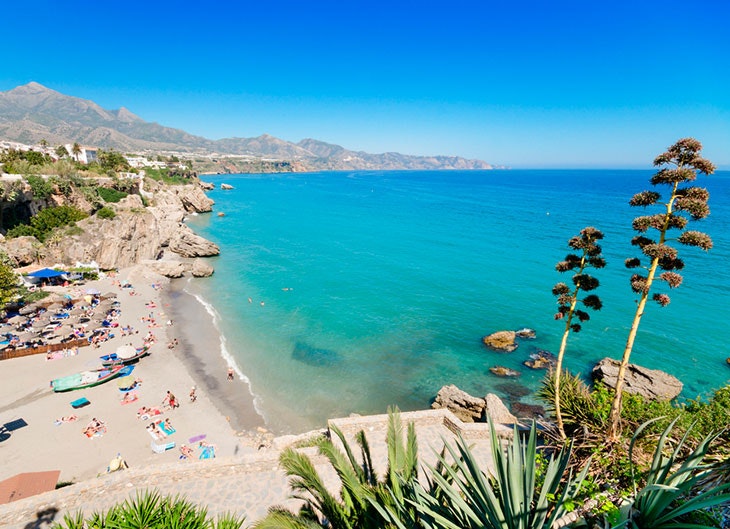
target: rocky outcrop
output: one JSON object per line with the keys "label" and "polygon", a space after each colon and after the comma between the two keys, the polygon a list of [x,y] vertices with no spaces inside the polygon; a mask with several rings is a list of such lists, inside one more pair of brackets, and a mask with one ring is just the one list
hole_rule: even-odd
{"label": "rocky outcrop", "polygon": [[448,385],[441,388],[431,406],[432,409],[437,409],[446,408],[464,422],[483,422],[485,403],[484,399],[474,397],[463,391],[454,385]]}
{"label": "rocky outcrop", "polygon": [[158,260],[148,261],[141,263],[154,272],[169,278],[178,278],[183,277],[186,268],[183,262],[172,260]]}
{"label": "rocky outcrop", "polygon": [[501,377],[518,377],[522,374],[520,372],[510,368],[503,366],[494,366],[490,368],[489,367],[489,371],[495,375]]}
{"label": "rocky outcrop", "polygon": [[496,424],[514,424],[518,423],[518,419],[512,414],[500,398],[496,394],[489,393],[484,397],[485,405],[485,412],[492,420]]}
{"label": "rocky outcrop", "polygon": [[178,195],[184,208],[188,212],[195,212],[200,213],[212,211],[212,207],[215,202],[204,194],[203,190],[199,187],[191,186],[191,187]]}
{"label": "rocky outcrop", "polygon": [[225,183],[221,183],[219,187],[223,190],[230,190],[234,189],[233,186],[230,185]]}
{"label": "rocky outcrop", "polygon": [[515,343],[516,333],[513,331],[499,331],[483,337],[482,341],[487,347],[496,351],[505,352],[512,352],[519,346]]}
{"label": "rocky outcrop", "polygon": [[199,185],[201,189],[206,190],[211,190],[215,189],[215,185],[213,183],[200,181],[198,185]]}
{"label": "rocky outcrop", "polygon": [[498,396],[490,393],[483,398],[475,397],[461,390],[454,385],[448,385],[441,388],[431,406],[432,409],[446,408],[464,422],[486,422],[488,415],[495,424],[516,424],[518,420],[508,409]]}
{"label": "rocky outcrop", "polygon": [[523,339],[535,339],[536,337],[536,331],[533,329],[527,328],[523,328],[516,331],[515,332],[516,337]]}
{"label": "rocky outcrop", "polygon": [[186,226],[181,226],[171,238],[169,246],[170,251],[174,252],[184,257],[202,257],[219,255],[220,251],[218,246],[214,243],[194,233],[191,229]]}
{"label": "rocky outcrop", "polygon": [[195,277],[207,277],[211,276],[214,272],[214,268],[205,262],[201,259],[195,259],[192,264],[191,270],[191,274]]}
{"label": "rocky outcrop", "polygon": [[147,259],[155,259],[162,247],[162,237],[155,216],[143,208],[137,210],[118,210],[115,219],[100,219],[95,216],[77,222],[77,230],[65,234],[64,238],[46,242],[44,264],[60,262],[72,263],[77,261],[88,262],[94,259],[102,269],[124,268]]}
{"label": "rocky outcrop", "polygon": [[523,362],[524,365],[532,369],[545,369],[552,367],[556,365],[557,359],[553,354],[548,351],[542,350],[538,350],[537,352],[530,355],[530,359]]}
{"label": "rocky outcrop", "polygon": [[[651,400],[670,400],[675,398],[682,392],[683,384],[677,378],[662,371],[649,369],[633,364],[628,364],[626,371],[623,390],[627,393],[640,395]],[[611,388],[615,388],[617,379],[620,362],[610,358],[603,358],[594,368],[592,372],[593,379],[601,382]]]}
{"label": "rocky outcrop", "polygon": [[39,249],[41,245],[35,237],[29,236],[25,236],[4,240],[4,247],[5,251],[13,263],[13,267],[20,267],[29,265],[35,262],[39,257]]}

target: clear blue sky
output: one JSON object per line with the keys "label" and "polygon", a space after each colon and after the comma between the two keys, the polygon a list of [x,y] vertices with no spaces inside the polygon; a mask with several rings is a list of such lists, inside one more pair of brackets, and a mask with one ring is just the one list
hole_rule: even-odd
{"label": "clear blue sky", "polygon": [[655,155],[679,138],[692,135],[704,143],[706,158],[730,167],[730,1],[522,1],[311,1],[171,2],[165,1],[85,2],[42,0],[4,4],[0,91],[33,81],[67,94],[93,100],[108,109],[125,106],[142,118],[211,138],[257,136],[265,132],[293,142],[310,137],[362,151],[458,155],[516,167],[647,167]]}

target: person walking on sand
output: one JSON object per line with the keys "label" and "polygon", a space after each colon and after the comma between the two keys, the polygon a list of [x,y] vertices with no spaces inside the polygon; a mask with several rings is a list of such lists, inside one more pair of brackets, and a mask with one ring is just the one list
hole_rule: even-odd
{"label": "person walking on sand", "polygon": [[191,403],[196,401],[197,397],[196,392],[196,388],[194,385],[191,389],[189,394],[190,400]]}
{"label": "person walking on sand", "polygon": [[229,381],[233,381],[234,379],[234,371],[232,367],[229,367],[227,371],[227,380]]}

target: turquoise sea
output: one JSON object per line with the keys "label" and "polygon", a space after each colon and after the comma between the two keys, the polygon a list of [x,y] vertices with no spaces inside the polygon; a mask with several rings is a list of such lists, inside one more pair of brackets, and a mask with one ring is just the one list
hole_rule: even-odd
{"label": "turquoise sea", "polygon": [[[322,426],[328,417],[382,412],[393,403],[405,410],[426,408],[441,386],[452,383],[477,396],[493,391],[505,397],[515,383],[534,391],[545,372],[529,370],[521,365],[538,348],[556,352],[563,325],[553,320],[556,305],[550,289],[557,281],[570,280],[553,269],[568,251],[567,240],[589,224],[604,231],[603,249],[609,265],[596,273],[604,306],[568,343],[567,366],[585,375],[602,356],[620,358],[636,304],[623,261],[637,253],[630,245],[632,219],[643,212],[627,205],[635,192],[649,188],[650,170],[513,170],[501,171],[395,172],[343,172],[296,174],[203,176],[217,188],[208,195],[216,201],[214,213],[190,217],[187,222],[195,231],[221,245],[221,256],[211,260],[217,272],[209,279],[189,282],[186,288],[213,312],[222,337],[221,354],[232,359],[249,382],[258,409],[274,432],[295,432]],[[727,383],[730,376],[728,334],[730,322],[730,172],[719,172],[696,183],[710,190],[711,217],[690,226],[710,233],[716,246],[709,252],[681,246],[679,255],[685,259],[684,284],[671,293],[672,303],[664,309],[653,303],[644,316],[631,361],[672,373],[685,383],[683,398],[696,398]],[[533,327],[538,335],[509,355],[489,351],[480,342],[482,336],[497,330]],[[522,370],[518,380],[499,379],[487,370],[497,364]],[[232,184],[234,190],[220,191],[220,183]]]}

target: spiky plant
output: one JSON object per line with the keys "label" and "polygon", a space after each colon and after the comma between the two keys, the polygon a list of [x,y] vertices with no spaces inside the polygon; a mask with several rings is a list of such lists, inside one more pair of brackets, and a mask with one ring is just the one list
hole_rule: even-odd
{"label": "spiky plant", "polygon": [[[599,280],[585,272],[587,268],[599,269],[605,267],[606,262],[602,255],[601,246],[596,242],[602,240],[604,236],[602,232],[593,227],[586,227],[568,241],[568,246],[581,254],[569,253],[564,260],[557,263],[555,268],[560,273],[574,271],[572,279],[573,286],[569,287],[566,283],[560,282],[553,287],[552,292],[557,297],[558,309],[554,319],[565,321],[565,326],[558,352],[554,378],[555,389],[554,394],[554,411],[560,436],[564,441],[566,438],[561,411],[561,396],[560,385],[563,361],[568,339],[570,332],[580,332],[582,323],[590,319],[590,315],[585,311],[577,308],[580,301],[584,307],[594,310],[600,310],[603,304],[598,296],[593,294],[580,298],[581,292],[589,292],[595,290],[599,285]],[[579,322],[574,322],[575,317]]]}
{"label": "spiky plant", "polygon": [[[620,427],[621,401],[625,375],[640,322],[654,281],[657,276],[671,288],[677,288],[681,283],[683,278],[677,271],[684,269],[684,262],[678,258],[678,251],[668,244],[672,230],[683,232],[674,240],[684,245],[698,247],[706,251],[712,248],[712,240],[707,234],[698,231],[684,230],[689,221],[696,221],[707,217],[710,213],[708,205],[709,193],[705,188],[688,185],[696,180],[698,174],[711,175],[716,167],[708,160],[699,156],[703,145],[693,138],[683,138],[654,159],[654,166],[661,167],[650,181],[653,186],[669,186],[669,194],[665,202],[661,202],[661,194],[655,191],[643,191],[633,196],[629,203],[633,207],[663,206],[663,212],[653,215],[634,218],[633,227],[639,234],[632,239],[632,244],[640,249],[644,256],[626,259],[625,266],[632,269],[642,267],[643,258],[646,275],[635,273],[631,278],[631,289],[640,296],[617,376],[615,394],[610,413],[608,437],[614,440],[618,438]],[[666,293],[655,293],[652,298],[663,307],[671,301]],[[658,233],[658,239],[652,239],[645,234],[651,229]]]}
{"label": "spiky plant", "polygon": [[404,512],[404,493],[417,478],[417,445],[414,425],[410,422],[405,442],[399,412],[388,409],[389,417],[387,437],[388,468],[383,480],[379,479],[373,467],[368,442],[362,430],[355,437],[361,453],[360,462],[355,456],[343,433],[335,425],[330,428],[341,442],[344,453],[329,439],[319,445],[320,454],[326,457],[340,480],[339,495],[331,493],[308,456],[292,449],[285,450],[280,457],[280,463],[291,480],[290,484],[294,492],[293,496],[305,503],[297,514],[281,507],[272,507],[266,517],[254,525],[254,529],[271,529],[278,528],[301,529],[319,527],[327,527],[333,529],[354,529],[383,527],[383,521],[380,511],[375,505],[389,506],[391,512]]}
{"label": "spiky plant", "polygon": [[691,521],[690,516],[699,511],[730,501],[730,482],[703,490],[698,490],[698,486],[711,470],[705,460],[710,446],[717,438],[719,434],[711,434],[704,438],[694,450],[686,457],[682,457],[683,448],[687,440],[687,432],[666,456],[668,438],[676,422],[676,418],[661,434],[642,488],[637,488],[635,472],[633,466],[633,448],[642,431],[656,418],[641,425],[634,434],[629,451],[629,455],[632,462],[632,474],[634,482],[634,494],[627,508],[623,508],[623,521],[613,529],[628,527],[632,529],[711,529],[711,526]]}
{"label": "spiky plant", "polygon": [[[431,469],[432,479],[438,483],[443,493],[440,498],[436,498],[424,489],[417,489],[416,506],[423,515],[421,522],[424,529],[549,529],[559,519],[567,513],[570,503],[577,497],[582,482],[587,472],[587,466],[576,476],[571,476],[567,470],[571,455],[570,446],[566,446],[556,454],[550,455],[541,475],[542,466],[538,464],[537,433],[533,422],[527,441],[521,439],[516,427],[511,442],[505,451],[492,426],[491,437],[494,472],[489,475],[481,468],[463,438],[459,437],[455,447],[447,444],[449,460],[440,455],[441,471]],[[401,525],[396,523],[397,529],[406,529]]]}
{"label": "spiky plant", "polygon": [[163,497],[156,491],[139,492],[134,499],[128,499],[123,502],[112,507],[106,513],[95,512],[85,519],[82,512],[65,515],[63,523],[54,525],[54,529],[84,529],[88,528],[99,529],[107,528],[124,529],[136,529],[140,528],[155,529],[241,529],[245,519],[228,513],[215,520],[209,517],[206,508],[198,506],[179,496],[171,497],[167,496]]}

